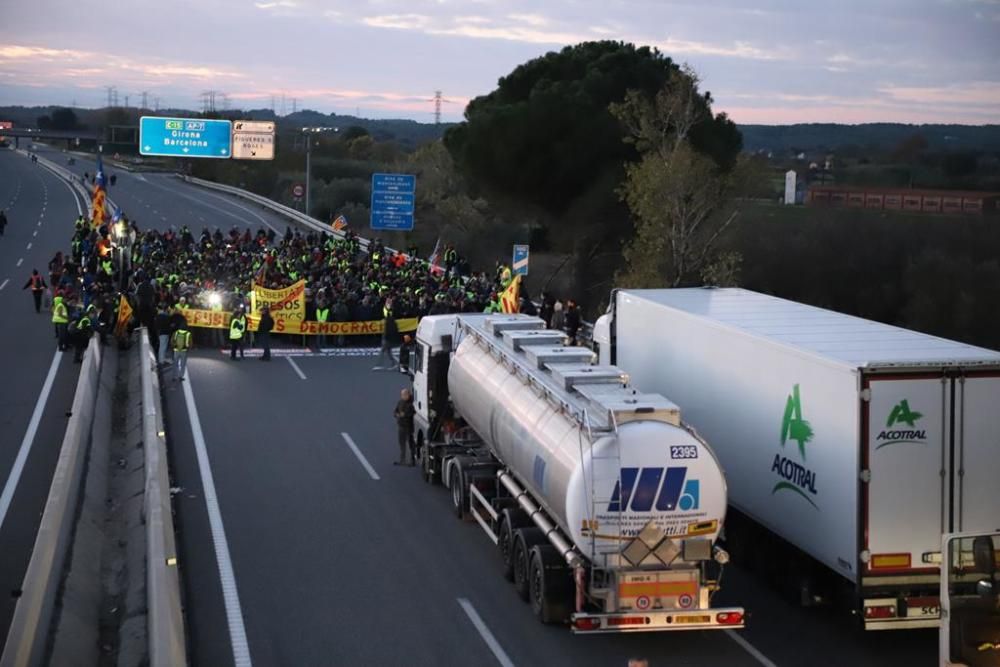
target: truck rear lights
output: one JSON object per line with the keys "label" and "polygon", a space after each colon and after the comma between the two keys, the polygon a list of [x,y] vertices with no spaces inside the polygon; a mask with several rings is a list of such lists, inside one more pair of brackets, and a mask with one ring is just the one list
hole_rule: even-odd
{"label": "truck rear lights", "polygon": [[607,624],[612,627],[617,626],[626,626],[645,625],[649,624],[650,620],[648,617],[642,616],[625,616],[621,617],[609,617],[607,620]]}
{"label": "truck rear lights", "polygon": [[866,619],[875,619],[896,618],[896,606],[891,604],[887,605],[867,606],[864,611]]}
{"label": "truck rear lights", "polygon": [[579,631],[589,631],[599,629],[601,626],[601,622],[599,618],[585,617],[574,619],[574,627]]}
{"label": "truck rear lights", "polygon": [[716,622],[722,625],[739,625],[743,620],[743,614],[739,612],[721,612],[716,614]]}

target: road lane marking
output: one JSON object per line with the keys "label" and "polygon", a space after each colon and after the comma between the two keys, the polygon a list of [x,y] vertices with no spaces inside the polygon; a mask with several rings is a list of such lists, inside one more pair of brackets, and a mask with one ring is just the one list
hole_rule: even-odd
{"label": "road lane marking", "polygon": [[308,379],[304,373],[295,361],[291,357],[287,356],[285,358],[295,371],[302,380]]}
{"label": "road lane marking", "polygon": [[[203,207],[211,209],[236,220],[247,227],[251,227],[250,223],[242,217],[230,211],[214,205],[196,197],[157,183],[153,181],[149,181],[150,185],[193,202]],[[268,227],[276,232],[279,231],[260,216],[251,210],[243,207],[228,200],[221,198],[225,201],[256,217]],[[203,192],[202,194],[212,195],[212,193],[207,193]]]}
{"label": "road lane marking", "polygon": [[0,498],[0,528],[2,526],[29,454],[53,384],[63,352],[56,350],[40,394],[37,401],[19,450]]}
{"label": "road lane marking", "polygon": [[348,433],[342,432],[342,437],[354,453],[373,480],[380,480],[379,476]]}
{"label": "road lane marking", "polygon": [[8,278],[9,279],[5,279],[1,285],[0,283],[0,290],[4,289],[9,282],[10,279]]}
{"label": "road lane marking", "polygon": [[32,246],[32,244],[30,241],[27,245],[27,250],[31,250]]}
{"label": "road lane marking", "polygon": [[17,268],[21,266],[23,262],[23,258],[19,258],[19,259],[16,264]]}
{"label": "road lane marking", "polygon": [[725,629],[724,632],[728,636],[749,654],[759,663],[765,667],[777,667],[776,664],[765,656],[747,640],[736,631],[732,629]]}
{"label": "road lane marking", "polygon": [[34,231],[33,232],[33,237],[37,237],[37,235],[38,231],[36,230]]}
{"label": "road lane marking", "polygon": [[465,598],[458,598],[457,600],[461,607],[494,655],[498,662],[504,667],[514,667],[514,663],[510,659],[469,600]]}
{"label": "road lane marking", "polygon": [[272,225],[263,217],[253,210],[235,201],[231,198],[226,197],[213,192],[202,190],[200,193],[222,201],[242,210],[258,219],[263,224],[277,233],[279,230]]}
{"label": "road lane marking", "polygon": [[186,380],[183,384],[183,390],[194,442],[205,500],[222,588],[231,644],[235,665],[239,667],[252,667],[248,643],[231,559],[204,438],[192,389],[192,374],[188,373]]}

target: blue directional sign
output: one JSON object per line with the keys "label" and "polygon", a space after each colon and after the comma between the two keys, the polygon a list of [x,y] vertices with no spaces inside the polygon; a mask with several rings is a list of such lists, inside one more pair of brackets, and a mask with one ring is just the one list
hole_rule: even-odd
{"label": "blue directional sign", "polygon": [[528,244],[516,244],[513,246],[512,269],[514,275],[528,276],[529,254],[530,249]]}
{"label": "blue directional sign", "polygon": [[141,117],[140,122],[140,154],[152,156],[188,157],[227,159],[231,157],[231,122],[226,120],[192,119],[155,117]]}
{"label": "blue directional sign", "polygon": [[372,175],[371,220],[371,229],[376,230],[411,231],[414,225],[415,193],[416,176],[406,174],[383,174],[377,173]]}

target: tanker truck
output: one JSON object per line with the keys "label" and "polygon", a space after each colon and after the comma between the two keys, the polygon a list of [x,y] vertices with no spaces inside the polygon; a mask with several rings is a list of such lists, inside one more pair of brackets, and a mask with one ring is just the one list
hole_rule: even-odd
{"label": "tanker truck", "polygon": [[412,365],[416,437],[424,480],[447,487],[455,515],[477,523],[498,548],[498,568],[543,623],[566,624],[578,634],[743,628],[744,609],[712,606],[728,554],[716,545],[727,507],[726,483],[719,462],[706,442],[682,422],[678,407],[660,395],[637,392],[629,386],[627,374],[617,367],[595,365],[595,355],[587,348],[567,346],[565,333],[545,329],[541,319],[520,315],[459,314],[423,317],[419,325]]}
{"label": "tanker truck", "polygon": [[723,542],[737,560],[760,572],[803,605],[831,603],[845,608],[870,631],[938,626],[940,613],[940,557],[942,534],[1000,530],[1000,451],[995,423],[1000,406],[1000,353],[742,289],[688,288],[614,291],[608,313],[595,323],[594,336],[601,360],[620,365],[643,391],[664,392],[680,405],[687,420],[709,439],[728,473],[731,506]]}

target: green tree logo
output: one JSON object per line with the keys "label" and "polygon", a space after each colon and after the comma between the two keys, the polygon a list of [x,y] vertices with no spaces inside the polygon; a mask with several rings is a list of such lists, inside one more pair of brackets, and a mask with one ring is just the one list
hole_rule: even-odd
{"label": "green tree logo", "polygon": [[799,385],[795,384],[791,395],[788,397],[782,423],[781,443],[783,447],[789,439],[797,441],[801,456],[805,461],[805,444],[813,438],[813,431],[811,425],[802,416],[802,412]]}
{"label": "green tree logo", "polygon": [[904,423],[912,428],[915,427],[915,422],[920,419],[923,415],[910,409],[907,399],[904,399],[892,409],[887,422],[887,428],[891,428],[895,423]]}

